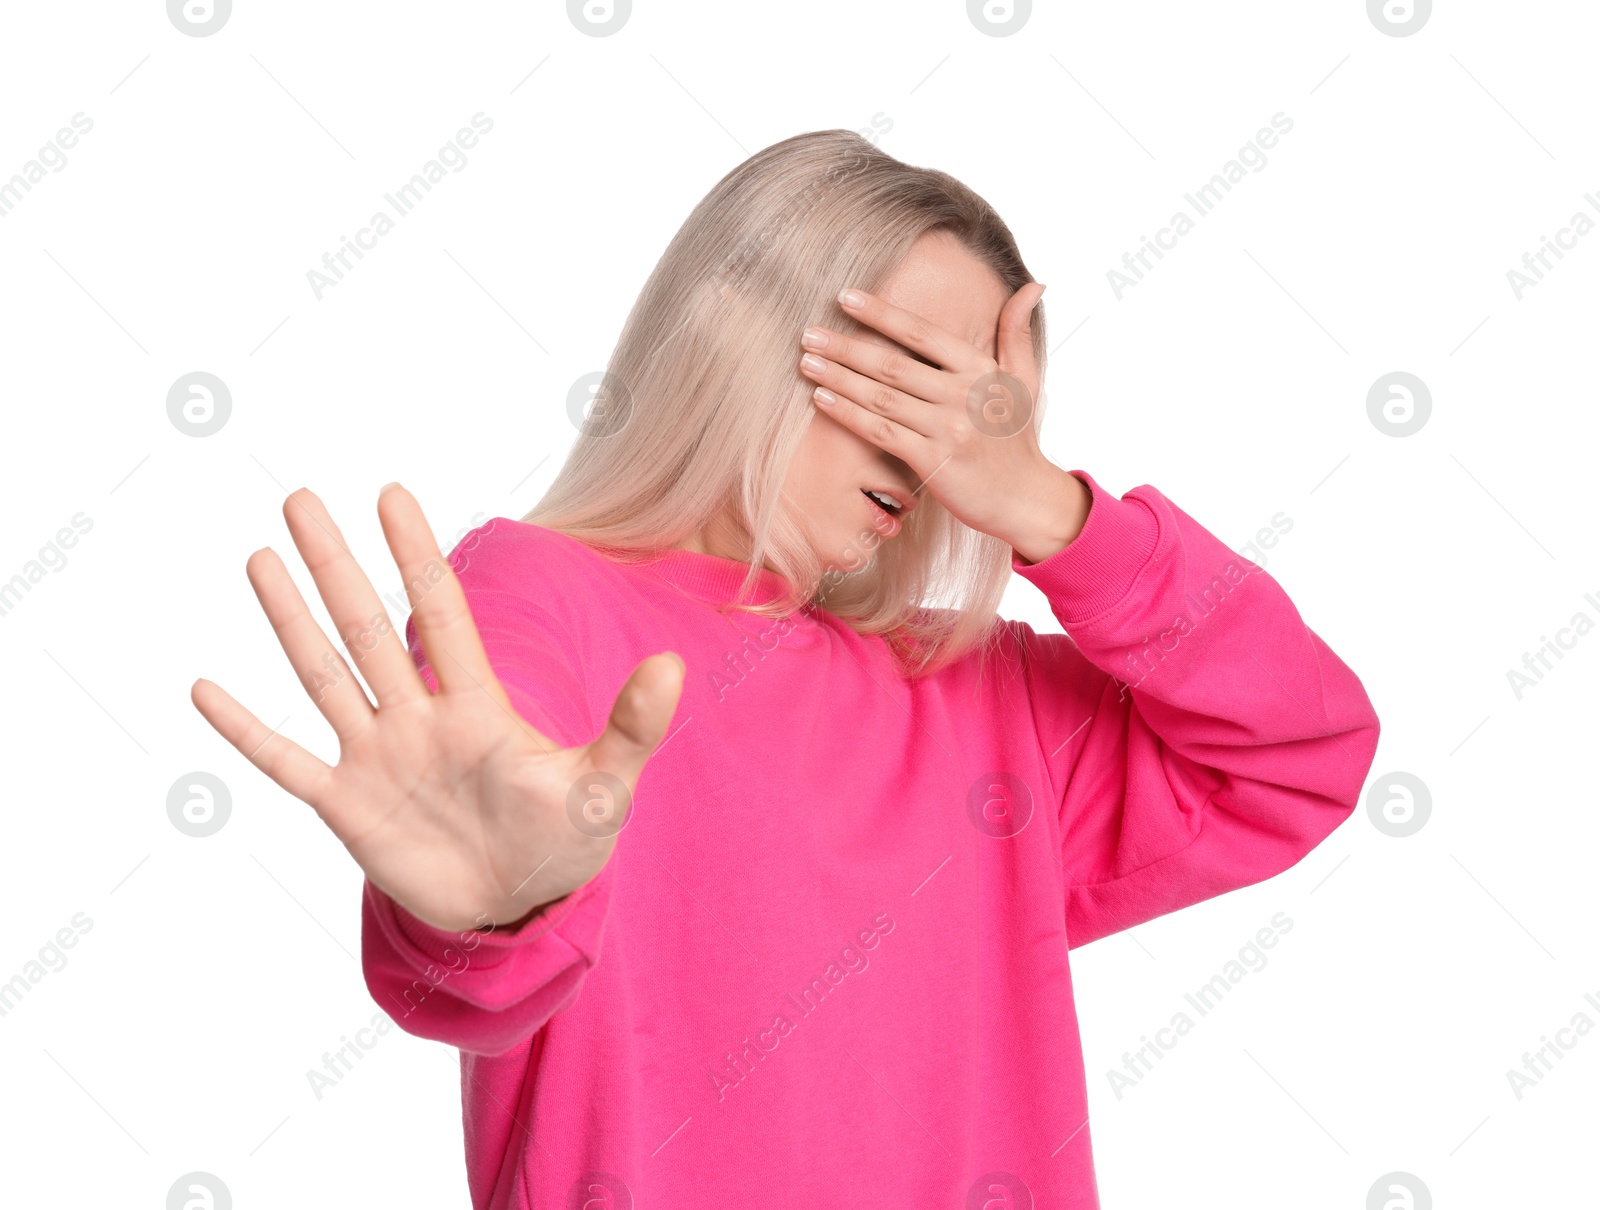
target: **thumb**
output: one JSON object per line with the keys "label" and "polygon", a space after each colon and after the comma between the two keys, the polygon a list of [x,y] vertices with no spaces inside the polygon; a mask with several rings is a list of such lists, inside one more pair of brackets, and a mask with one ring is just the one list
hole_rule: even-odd
{"label": "thumb", "polygon": [[1037,395],[1037,364],[1034,354],[1032,319],[1034,309],[1046,287],[1035,282],[1028,282],[1011,296],[1003,307],[999,319],[997,339],[997,361],[1002,370],[1022,380]]}
{"label": "thumb", "polygon": [[630,788],[634,786],[646,762],[665,736],[681,694],[686,667],[677,653],[663,652],[648,657],[637,666],[619,691],[604,731],[589,747],[589,757],[595,768],[621,778]]}

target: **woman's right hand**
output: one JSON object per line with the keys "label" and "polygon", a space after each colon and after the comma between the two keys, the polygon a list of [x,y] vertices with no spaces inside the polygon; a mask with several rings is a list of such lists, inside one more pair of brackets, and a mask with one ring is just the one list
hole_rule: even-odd
{"label": "woman's right hand", "polygon": [[659,653],[641,661],[619,692],[604,732],[589,744],[563,750],[518,717],[490,665],[461,586],[439,548],[413,495],[393,484],[378,496],[380,522],[411,599],[417,632],[439,687],[431,693],[322,502],[303,487],[285,499],[284,512],[292,537],[347,648],[376,700],[374,707],[342,656],[329,642],[275,552],[264,547],[247,560],[246,572],[296,674],[340,740],[340,761],[332,767],[268,727],[211,680],[197,679],[190,693],[195,706],[216,730],[277,784],[314,808],[375,885],[424,922],[446,931],[517,924],[591,880],[609,859],[644,764],[665,736],[683,685],[684,662],[674,653]]}

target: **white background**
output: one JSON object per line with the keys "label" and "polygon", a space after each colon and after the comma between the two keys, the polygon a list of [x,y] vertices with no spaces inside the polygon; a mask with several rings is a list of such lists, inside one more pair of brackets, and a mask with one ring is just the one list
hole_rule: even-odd
{"label": "white background", "polygon": [[[94,127],[0,222],[6,468],[0,580],[18,573],[80,511],[94,527],[0,622],[8,795],[0,888],[0,981],[12,977],[78,912],[93,926],[0,1022],[7,1203],[160,1207],[179,1174],[214,1172],[241,1206],[466,1206],[455,1052],[394,1031],[319,1101],[305,1074],[375,1013],[358,969],[360,871],[308,808],[278,790],[209,729],[187,699],[202,674],[328,760],[337,749],[279,652],[242,571],[249,552],[271,543],[316,602],[279,514],[284,495],[304,484],[321,493],[382,593],[400,590],[373,513],[378,486],[397,478],[418,494],[443,545],[489,516],[519,517],[541,496],[574,436],[564,405],[572,381],[602,367],[636,292],[691,205],[747,153],[806,129],[864,128],[899,158],[952,171],[998,206],[1047,292],[1051,347],[1047,452],[1119,492],[1148,481],[1235,547],[1282,511],[1294,524],[1266,562],[1312,626],[1363,677],[1384,725],[1374,773],[1411,772],[1432,792],[1432,817],[1414,836],[1388,837],[1361,810],[1322,846],[1284,875],[1074,952],[1101,1195],[1106,1206],[1362,1207],[1376,1178],[1397,1169],[1424,1180],[1439,1208],[1593,1204],[1600,1029],[1518,1100],[1505,1073],[1600,995],[1594,880],[1597,632],[1517,700],[1505,673],[1600,593],[1594,529],[1596,232],[1517,299],[1506,273],[1600,194],[1593,78],[1600,18],[1589,3],[1446,3],[1411,37],[1381,34],[1360,3],[1044,4],[1010,37],[980,33],[957,0],[719,5],[640,0],[618,34],[585,36],[557,3],[240,3],[215,35],[180,34],[158,1],[7,5],[0,30],[0,180],[82,111]],[[305,276],[478,111],[495,123],[469,157],[319,302]],[[1280,910],[1295,922],[1270,959],[1120,1099],[1106,1076]],[[1120,302],[1105,277],[1279,111],[1293,131]],[[193,369],[220,376],[234,404],[221,432],[194,439],[167,419],[167,388]],[[168,788],[197,769],[224,779],[233,814],[217,835],[195,840],[167,820]],[[1416,435],[1387,436],[1366,415],[1367,388],[1392,369],[1422,378],[1434,410]],[[1017,580],[1006,612],[1055,629],[1040,596]]]}

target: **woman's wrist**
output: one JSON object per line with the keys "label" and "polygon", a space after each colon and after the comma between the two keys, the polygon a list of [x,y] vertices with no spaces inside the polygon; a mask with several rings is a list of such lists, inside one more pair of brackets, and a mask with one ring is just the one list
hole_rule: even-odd
{"label": "woman's wrist", "polygon": [[995,536],[1005,539],[1023,562],[1033,564],[1045,561],[1075,540],[1086,522],[1092,502],[1090,490],[1081,480],[1046,460],[1036,480],[1021,485],[1016,493],[1018,512]]}

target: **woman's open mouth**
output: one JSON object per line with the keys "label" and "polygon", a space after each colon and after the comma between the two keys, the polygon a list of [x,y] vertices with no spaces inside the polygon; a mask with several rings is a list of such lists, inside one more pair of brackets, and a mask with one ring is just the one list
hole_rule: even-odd
{"label": "woman's open mouth", "polygon": [[886,537],[892,537],[900,531],[903,517],[911,508],[894,495],[882,490],[863,488],[861,493],[870,501],[874,515],[874,528]]}

